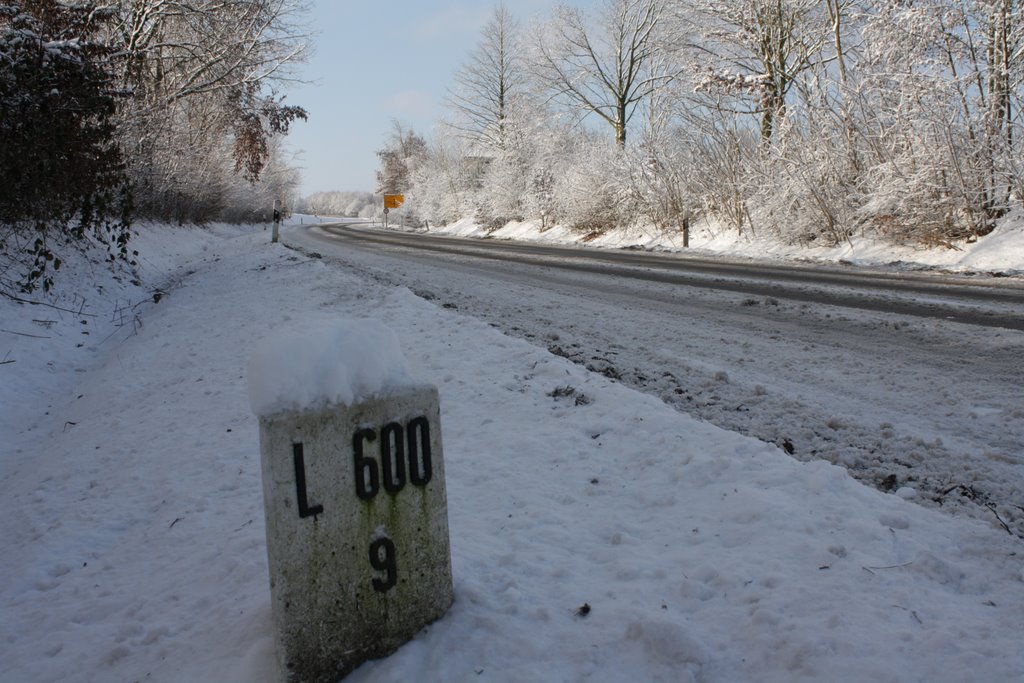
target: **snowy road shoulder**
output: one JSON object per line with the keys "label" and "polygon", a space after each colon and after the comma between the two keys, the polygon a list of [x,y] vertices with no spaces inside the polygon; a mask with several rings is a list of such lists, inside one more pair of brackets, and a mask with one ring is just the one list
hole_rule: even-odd
{"label": "snowy road shoulder", "polygon": [[[1022,544],[991,524],[947,516],[862,486],[828,463],[797,463],[770,446],[691,419],[652,399],[463,315],[431,305],[404,289],[382,287],[277,246],[257,234],[214,241],[183,285],[146,310],[143,327],[96,351],[90,364],[60,363],[61,377],[43,380],[44,362],[4,388],[4,402],[27,401],[38,414],[32,424],[7,423],[15,432],[2,456],[3,558],[2,680],[273,680],[273,663],[256,423],[249,410],[244,373],[252,349],[268,331],[333,316],[379,319],[397,334],[414,375],[440,387],[456,602],[447,616],[386,660],[365,664],[349,680],[477,680],[924,681],[1013,680],[1024,675],[1019,626],[1024,620]],[[63,396],[14,394],[35,383]]]}

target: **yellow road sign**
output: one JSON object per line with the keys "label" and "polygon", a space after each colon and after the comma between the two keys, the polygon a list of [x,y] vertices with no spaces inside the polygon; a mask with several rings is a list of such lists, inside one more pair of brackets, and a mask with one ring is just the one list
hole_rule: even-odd
{"label": "yellow road sign", "polygon": [[388,209],[399,208],[404,201],[404,195],[398,194],[389,195],[385,194],[384,197],[384,207]]}

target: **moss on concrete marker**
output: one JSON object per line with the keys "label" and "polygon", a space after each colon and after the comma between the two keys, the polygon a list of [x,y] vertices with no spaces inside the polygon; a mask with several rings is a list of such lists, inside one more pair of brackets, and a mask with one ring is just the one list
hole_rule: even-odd
{"label": "moss on concrete marker", "polygon": [[453,597],[438,393],[434,386],[398,389],[349,406],[337,405],[309,412],[276,414],[259,418],[270,579],[278,654],[285,680],[293,682],[335,682],[363,662],[388,655],[445,612]]}

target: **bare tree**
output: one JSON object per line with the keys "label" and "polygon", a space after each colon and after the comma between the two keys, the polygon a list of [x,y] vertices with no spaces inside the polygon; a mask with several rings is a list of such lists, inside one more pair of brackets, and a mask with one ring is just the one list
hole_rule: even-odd
{"label": "bare tree", "polygon": [[519,25],[503,3],[495,7],[490,19],[483,29],[481,39],[467,60],[455,74],[455,85],[449,93],[446,104],[456,117],[450,125],[469,141],[487,147],[504,150],[508,142],[508,121],[520,105],[526,86],[523,58],[523,47]]}
{"label": "bare tree", "polygon": [[653,93],[675,78],[676,72],[652,69],[663,49],[658,34],[665,15],[665,0],[604,0],[596,26],[591,26],[582,11],[563,5],[556,6],[554,19],[538,37],[536,44],[536,73],[553,94],[584,114],[594,113],[614,128],[616,144],[621,147],[626,143],[628,125],[637,108]]}

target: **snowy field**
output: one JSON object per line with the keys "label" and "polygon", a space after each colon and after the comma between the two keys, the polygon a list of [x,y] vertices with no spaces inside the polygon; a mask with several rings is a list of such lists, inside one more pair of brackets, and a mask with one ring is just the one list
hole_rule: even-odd
{"label": "snowy field", "polygon": [[[476,319],[361,275],[269,242],[268,232],[222,228],[211,232],[150,227],[137,239],[145,257],[140,279],[86,287],[69,275],[56,308],[0,302],[0,390],[5,408],[0,417],[0,506],[6,520],[0,537],[3,617],[0,623],[0,681],[272,681],[274,670],[257,427],[247,396],[246,368],[253,350],[266,335],[339,317],[375,319],[396,332],[413,375],[440,388],[456,602],[447,615],[389,658],[363,665],[348,681],[908,681],[1024,681],[1024,545],[991,522],[943,513],[857,483],[839,466],[791,459],[774,446],[719,429]],[[82,262],[69,266],[82,278],[103,268]],[[964,268],[1009,270],[990,261]]]}

